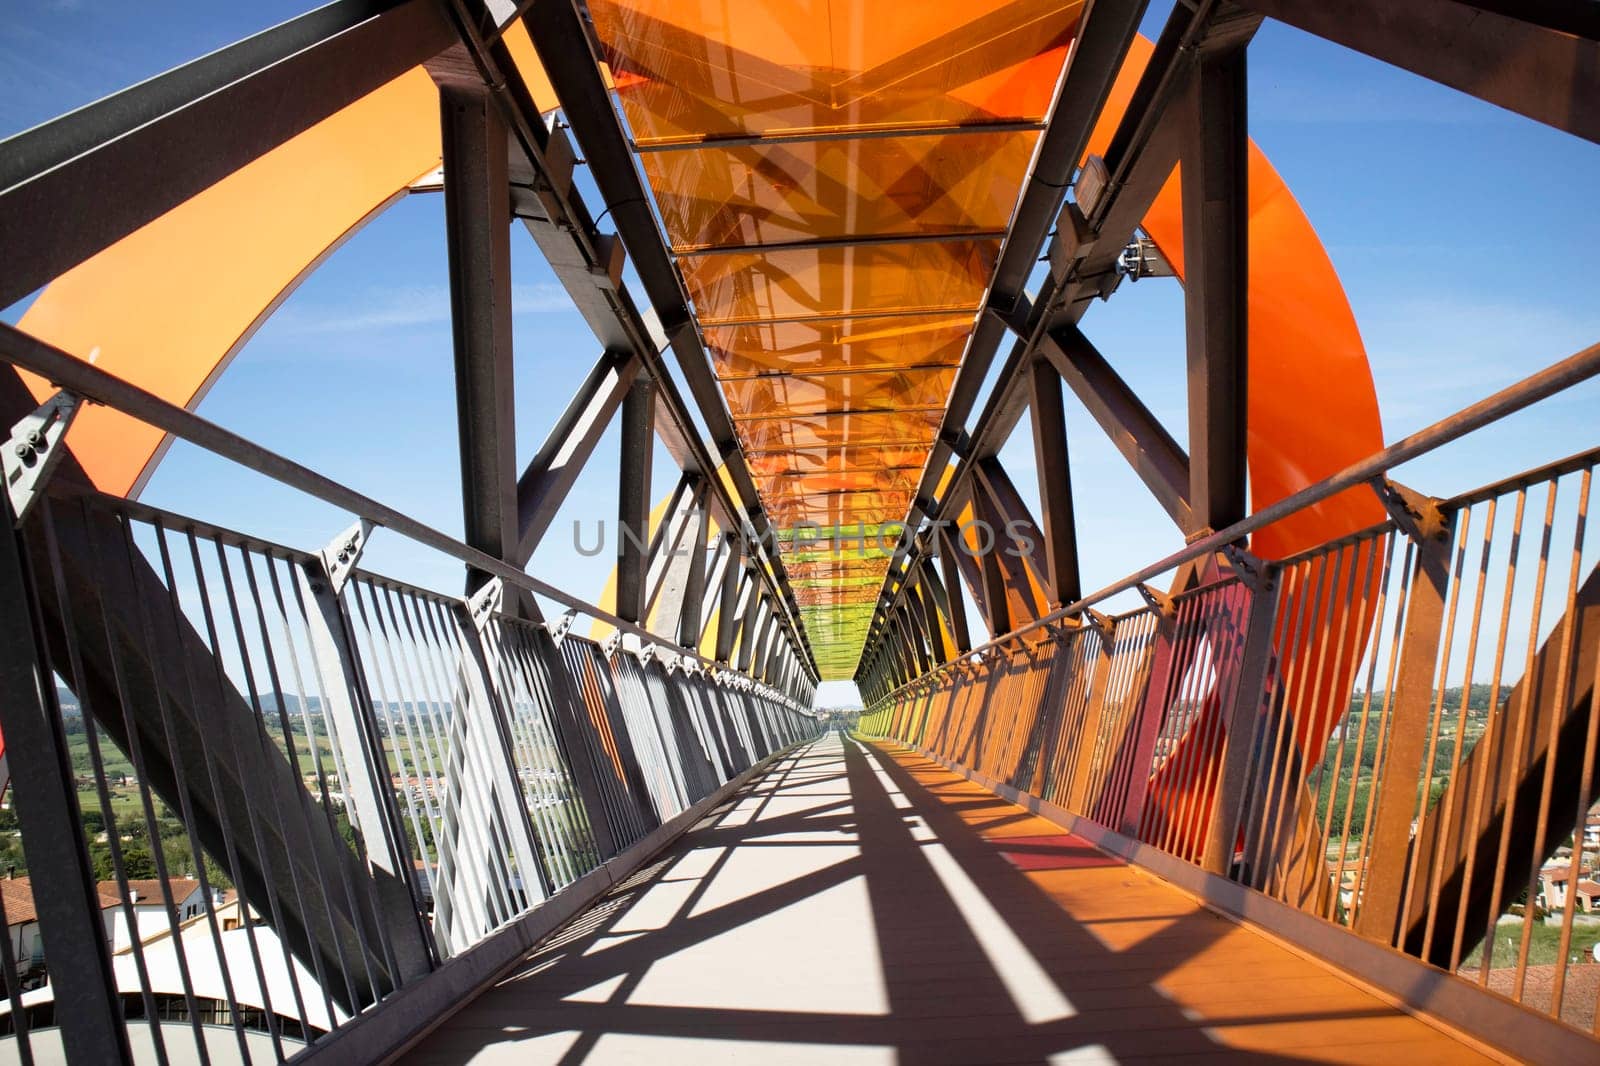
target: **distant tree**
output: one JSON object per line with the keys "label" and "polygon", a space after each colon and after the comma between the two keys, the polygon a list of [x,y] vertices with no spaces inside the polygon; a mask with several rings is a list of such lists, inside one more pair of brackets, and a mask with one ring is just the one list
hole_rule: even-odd
{"label": "distant tree", "polygon": [[[159,875],[154,858],[149,849],[142,844],[134,843],[123,846],[121,850],[124,876],[130,880],[153,879]],[[109,880],[115,877],[114,869],[101,879]],[[109,861],[109,847],[106,854]]]}

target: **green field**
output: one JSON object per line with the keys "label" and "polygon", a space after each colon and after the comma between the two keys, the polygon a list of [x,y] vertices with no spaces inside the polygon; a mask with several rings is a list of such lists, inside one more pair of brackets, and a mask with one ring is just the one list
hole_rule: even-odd
{"label": "green field", "polygon": [[[1530,932],[1529,965],[1543,965],[1556,963],[1561,931],[1559,925],[1548,925],[1541,921],[1535,921]],[[1523,929],[1521,924],[1506,923],[1497,929],[1492,960],[1493,969],[1514,967],[1517,963]],[[1594,945],[1600,941],[1600,924],[1578,924],[1574,923],[1568,957],[1583,960],[1589,959]],[[1481,966],[1482,950],[1481,945],[1462,962],[1462,969],[1476,970]]]}

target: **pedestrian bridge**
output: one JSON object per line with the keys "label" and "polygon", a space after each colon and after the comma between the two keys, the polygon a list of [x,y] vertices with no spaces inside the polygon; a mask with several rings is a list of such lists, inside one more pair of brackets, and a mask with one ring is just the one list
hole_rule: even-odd
{"label": "pedestrian bridge", "polygon": [[[5,487],[0,552],[0,1063],[683,1062],[1596,1061],[1600,966],[1600,531],[1588,513],[1600,449],[1535,421],[1593,405],[1600,351],[1503,353],[1511,385],[1393,441],[1354,313],[1311,220],[1249,131],[1248,58],[1259,27],[1275,20],[1574,137],[1600,142],[1600,25],[1592,4],[1342,0],[972,0],[691,3],[663,0],[339,0],[0,143],[0,423]],[[313,428],[274,446],[217,424],[202,403],[305,279],[397,202],[420,199],[442,215],[451,314],[436,365],[454,386],[451,417],[418,421],[382,388],[328,388],[337,359],[322,360],[268,416]],[[1151,354],[1184,399],[1162,419],[1079,326],[1136,281],[1169,293],[1182,351]],[[593,362],[514,335],[513,247],[525,237],[593,340]],[[1095,590],[1079,517],[1168,546]],[[612,531],[604,589],[582,588],[550,531],[600,516]],[[370,482],[416,490],[410,510],[305,460],[356,420]],[[1145,514],[1073,482],[1077,441],[1099,434]],[[150,480],[172,448],[208,464],[190,515]],[[415,432],[430,456],[457,446],[460,493],[425,492]],[[1537,462],[1497,468],[1509,432],[1540,446]],[[818,709],[827,682],[854,681],[862,707]],[[1468,492],[1410,481],[1466,469]]]}

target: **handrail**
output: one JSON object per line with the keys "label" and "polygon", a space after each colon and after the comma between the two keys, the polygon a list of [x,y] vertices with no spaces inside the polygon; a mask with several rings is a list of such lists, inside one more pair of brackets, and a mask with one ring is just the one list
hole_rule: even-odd
{"label": "handrail", "polygon": [[436,550],[520,588],[545,597],[647,642],[667,647],[680,656],[693,659],[709,670],[738,673],[731,666],[709,659],[562,590],[391,507],[216,424],[9,325],[0,322],[0,358],[42,376],[58,388],[121,411],[210,452]]}
{"label": "handrail", "polygon": [[[1085,609],[1194,559],[1219,551],[1252,533],[1346,490],[1372,481],[1392,468],[1423,455],[1494,422],[1600,374],[1600,343],[1571,355],[1372,454],[1334,474],[1252,514],[1222,530],[1210,533],[1136,572],[968,651],[952,662],[970,659],[1027,633],[1082,613]],[[876,703],[883,703],[918,681],[940,671],[935,669],[887,692]],[[1580,463],[1592,453],[1585,452],[1560,462]],[[1470,493],[1451,502],[1470,502],[1476,495]],[[1512,478],[1508,483],[1540,473],[1533,471]]]}

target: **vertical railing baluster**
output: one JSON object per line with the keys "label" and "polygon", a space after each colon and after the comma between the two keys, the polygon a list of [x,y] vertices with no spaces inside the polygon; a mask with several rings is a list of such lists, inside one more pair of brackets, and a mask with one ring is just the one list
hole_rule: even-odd
{"label": "vertical railing baluster", "polygon": [[62,726],[53,672],[46,647],[37,591],[6,494],[0,496],[0,604],[9,605],[0,614],[0,729],[3,733],[12,795],[23,832],[30,870],[39,884],[53,886],[51,891],[34,894],[42,937],[48,945],[55,1002],[65,1050],[73,1062],[130,1063],[131,1057],[92,867],[80,817],[75,780]]}

